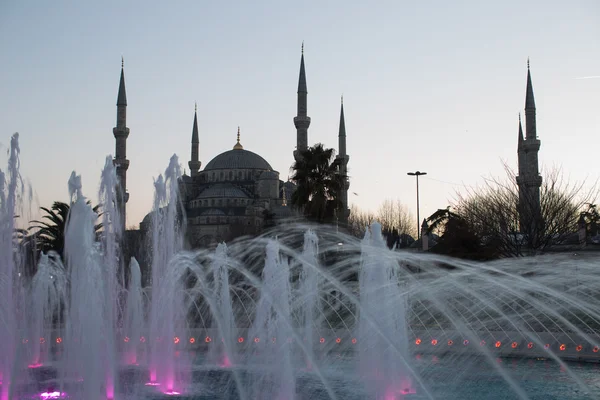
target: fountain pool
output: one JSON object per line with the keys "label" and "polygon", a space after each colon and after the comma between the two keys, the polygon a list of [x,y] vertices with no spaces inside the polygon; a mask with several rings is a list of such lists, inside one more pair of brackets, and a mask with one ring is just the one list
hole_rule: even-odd
{"label": "fountain pool", "polygon": [[[93,231],[98,217],[88,205],[82,178],[74,173],[68,183],[72,206],[65,233],[65,259],[53,253],[41,256],[35,277],[29,281],[22,279],[23,257],[19,257],[21,245],[14,233],[21,189],[18,136],[12,137],[7,173],[0,172],[0,361],[0,400],[65,398],[87,400],[104,399],[380,399],[600,399],[600,281],[598,256],[567,254],[477,264],[425,254],[387,250],[377,222],[366,228],[362,240],[319,226],[286,223],[260,237],[242,239],[210,249],[184,251],[185,221],[181,219],[177,180],[181,176],[176,155],[171,159],[165,172],[155,180],[155,198],[151,231],[147,233],[149,263],[122,260],[118,213],[115,171],[109,157],[101,176],[101,192],[103,233],[98,238]],[[150,286],[142,288],[143,276],[152,278]]]}

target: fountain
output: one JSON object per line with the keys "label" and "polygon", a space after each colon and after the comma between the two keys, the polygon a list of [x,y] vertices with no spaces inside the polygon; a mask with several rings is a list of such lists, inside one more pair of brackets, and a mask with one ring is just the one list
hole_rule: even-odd
{"label": "fountain", "polygon": [[[0,174],[0,399],[164,399],[168,398],[293,399],[365,399],[395,400],[449,398],[525,399],[532,398],[586,399],[600,397],[600,382],[597,377],[600,360],[600,281],[597,256],[568,254],[478,263],[413,252],[388,250],[377,222],[369,227],[362,241],[323,226],[285,224],[261,237],[240,239],[213,249],[183,251],[184,222],[177,190],[180,172],[176,155],[156,181],[151,230],[147,234],[150,262],[130,261],[127,274],[121,251],[122,225],[116,204],[118,182],[110,156],[102,172],[99,199],[103,215],[94,212],[83,193],[81,177],[73,173],[69,181],[71,208],[66,227],[64,261],[57,253],[40,254],[36,275],[28,283],[20,280],[19,242],[13,236],[20,191],[18,134],[11,141],[7,173]],[[151,286],[143,288],[142,276],[151,269]],[[95,232],[98,220],[103,224],[100,235]]]}
{"label": "fountain", "polygon": [[123,348],[124,362],[129,365],[136,365],[138,361],[139,339],[142,335],[142,328],[144,324],[144,311],[143,307],[144,297],[142,286],[142,280],[140,267],[136,259],[132,258],[130,262],[130,270],[129,287],[127,293],[126,306],[123,325]]}
{"label": "fountain", "polygon": [[[235,327],[235,323],[230,290],[227,254],[227,247],[223,242],[217,246],[214,259],[212,260],[211,267],[214,285],[214,294],[215,310],[214,315],[222,339],[221,343],[217,341],[214,345],[210,347],[210,354],[209,359],[222,367],[227,368],[232,366],[234,362],[237,362],[237,354],[234,353]],[[208,343],[212,342],[211,338]]]}
{"label": "fountain", "polygon": [[408,364],[409,355],[408,348],[408,332],[406,328],[406,300],[399,284],[397,264],[388,251],[379,223],[373,223],[370,231],[366,232],[362,245],[362,256],[359,279],[360,289],[360,315],[358,323],[359,357],[359,368],[367,383],[372,399],[390,400],[414,392],[411,383]]}
{"label": "fountain", "polygon": [[256,308],[256,313],[249,337],[257,344],[249,357],[250,364],[262,367],[266,371],[253,381],[252,398],[259,399],[288,399],[293,400],[295,396],[295,376],[292,368],[291,347],[285,339],[291,336],[290,304],[291,298],[290,278],[288,261],[282,258],[279,251],[279,243],[275,240],[267,243],[265,262],[262,275],[262,288],[261,295]]}

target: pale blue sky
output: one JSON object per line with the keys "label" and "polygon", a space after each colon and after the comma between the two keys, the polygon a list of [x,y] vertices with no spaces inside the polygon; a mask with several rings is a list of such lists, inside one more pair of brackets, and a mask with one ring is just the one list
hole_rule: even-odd
{"label": "pale blue sky", "polygon": [[[0,142],[5,150],[12,132],[21,132],[22,175],[30,181],[38,197],[33,207],[67,199],[67,180],[73,168],[83,176],[84,192],[96,202],[99,177],[106,155],[114,153],[113,129],[121,56],[125,57],[129,129],[128,226],[137,225],[152,205],[153,178],[165,169],[173,152],[187,169],[195,100],[198,104],[201,164],[234,146],[237,126],[241,126],[243,146],[264,156],[283,178],[287,177],[296,140],[294,122],[301,42],[305,40],[305,56],[308,84],[309,141],[337,147],[340,94],[344,97],[351,179],[350,202],[374,211],[385,198],[398,198],[415,210],[414,178],[406,176],[407,170],[426,170],[429,175],[421,181],[421,216],[447,205],[461,185],[481,185],[485,176],[502,174],[502,159],[516,167],[517,115],[525,106],[526,58],[530,56],[538,119],[538,134],[542,142],[540,161],[545,166],[561,165],[573,180],[599,179],[598,152],[600,145],[600,79],[575,79],[600,75],[600,4],[597,0],[581,1],[265,1],[243,2],[172,1],[166,2],[134,1],[4,1],[0,3]],[[0,167],[6,166],[3,149]]]}

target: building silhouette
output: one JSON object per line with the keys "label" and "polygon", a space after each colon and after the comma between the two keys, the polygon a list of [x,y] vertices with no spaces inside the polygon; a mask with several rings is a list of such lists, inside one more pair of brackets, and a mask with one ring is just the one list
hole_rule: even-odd
{"label": "building silhouette", "polygon": [[540,189],[542,182],[542,178],[539,172],[539,166],[538,155],[542,141],[538,139],[536,127],[536,111],[532,81],[529,60],[527,61],[527,79],[525,109],[526,128],[524,137],[522,127],[520,114],[519,113],[518,142],[518,173],[516,180],[519,191],[519,201],[518,205],[519,217],[519,228],[521,233],[527,234],[534,238],[540,229],[542,224]]}
{"label": "building silhouette", "polygon": [[[187,222],[187,240],[192,247],[205,247],[243,235],[259,233],[263,228],[267,219],[283,219],[294,215],[289,205],[295,186],[292,182],[281,180],[279,172],[274,170],[266,159],[260,155],[244,148],[241,137],[243,133],[238,126],[237,139],[232,148],[216,156],[201,169],[202,163],[199,157],[200,135],[197,106],[194,113],[192,129],[190,160],[188,164],[190,173],[182,176],[179,183],[181,198]],[[116,155],[114,160],[119,178],[123,198],[118,201],[123,217],[128,196],[126,185],[126,172],[130,162],[126,158],[126,140],[130,132],[126,125],[126,108],[127,104],[125,92],[124,69],[122,65],[117,106],[117,127],[113,130],[116,142]],[[296,148],[293,153],[294,159],[298,160],[302,152],[308,149],[308,130],[311,121],[307,113],[307,88],[304,55],[304,45],[302,48],[297,97],[297,115],[294,119],[297,139]],[[346,152],[346,135],[343,102],[341,106],[338,139],[339,151],[337,158],[341,160],[340,173],[347,177],[347,166],[349,158]],[[346,221],[349,215],[348,204],[348,194],[349,182],[347,178],[341,198],[344,212],[337,216],[340,222]],[[152,218],[149,213],[140,224],[141,233],[149,229]]]}

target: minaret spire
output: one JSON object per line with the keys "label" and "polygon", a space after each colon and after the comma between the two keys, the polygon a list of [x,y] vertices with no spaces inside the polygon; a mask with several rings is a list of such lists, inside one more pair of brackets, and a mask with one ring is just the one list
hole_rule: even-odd
{"label": "minaret spire", "polygon": [[126,178],[127,170],[129,166],[129,161],[126,157],[126,142],[129,135],[129,129],[126,125],[127,103],[124,73],[124,61],[122,56],[120,80],[119,84],[117,102],[117,123],[115,128],[113,128],[113,134],[115,138],[115,157],[113,161],[116,167],[116,170],[119,181],[119,189],[117,198],[118,206],[122,220],[121,222],[123,233],[125,229],[126,217],[126,206],[129,196],[127,191]]}
{"label": "minaret spire", "polygon": [[344,115],[343,94],[341,98],[340,122],[339,123],[338,146],[338,152],[339,156],[346,156],[346,138],[345,119]]}
{"label": "minaret spire", "polygon": [[117,106],[127,106],[127,102],[125,85],[124,70],[124,60],[122,56],[122,64],[120,80],[119,88],[118,93]]}
{"label": "minaret spire", "polygon": [[524,141],[524,137],[523,132],[521,118],[521,114],[519,111],[518,118],[518,140],[519,148],[521,148]]}
{"label": "minaret spire", "polygon": [[528,58],[527,63],[527,74],[526,95],[525,106],[526,128],[526,138],[529,139],[533,138],[534,140],[537,136],[536,127],[536,109],[533,88],[530,67],[530,63]]}
{"label": "minaret spire", "polygon": [[344,184],[341,194],[342,211],[341,214],[340,222],[346,223],[349,215],[348,200],[349,181],[347,175],[347,166],[349,159],[346,150],[346,134],[343,99],[343,94],[341,98],[340,118],[338,140],[338,154],[337,158],[340,164],[339,169],[340,174],[343,176]]}
{"label": "minaret spire", "polygon": [[192,178],[197,175],[199,171],[201,166],[201,162],[199,160],[199,136],[198,132],[197,111],[197,103],[195,103],[195,108],[193,126],[192,130],[191,149],[191,159],[188,163],[190,170],[190,174]]}
{"label": "minaret spire", "polygon": [[297,115],[294,119],[294,124],[297,130],[297,140],[296,151],[294,151],[294,157],[297,161],[300,153],[308,148],[308,129],[310,125],[310,117],[307,116],[307,89],[304,56],[304,43],[302,43],[301,57],[297,96]]}

